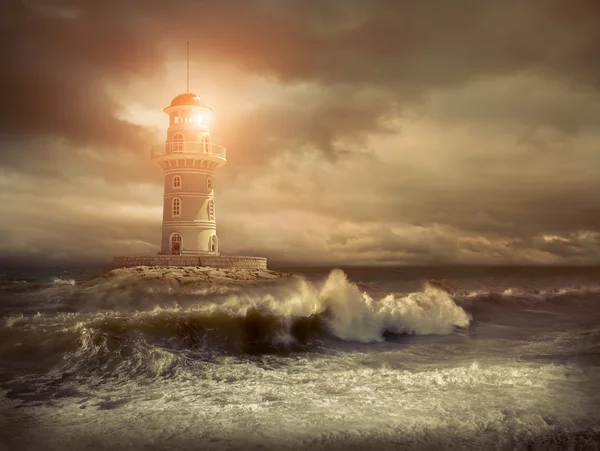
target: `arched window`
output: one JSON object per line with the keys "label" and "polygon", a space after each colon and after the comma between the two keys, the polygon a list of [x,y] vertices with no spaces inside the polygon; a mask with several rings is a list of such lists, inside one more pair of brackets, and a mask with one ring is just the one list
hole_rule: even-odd
{"label": "arched window", "polygon": [[204,153],[210,153],[211,151],[211,141],[210,136],[206,135],[203,138],[203,147]]}
{"label": "arched window", "polygon": [[177,255],[181,253],[182,241],[182,236],[178,233],[171,234],[170,245],[171,254],[173,254]]}
{"label": "arched window", "polygon": [[214,220],[214,201],[212,200],[210,200],[208,204],[208,212],[209,220]]}
{"label": "arched window", "polygon": [[207,179],[207,188],[209,192],[212,191],[213,188],[212,179],[213,178],[209,177]]}
{"label": "arched window", "polygon": [[216,235],[212,235],[210,239],[209,246],[211,252],[218,252],[218,242],[217,237]]}
{"label": "arched window", "polygon": [[175,133],[172,138],[172,151],[175,152],[183,152],[184,144],[184,138],[183,134],[179,133]]}
{"label": "arched window", "polygon": [[172,199],[172,216],[175,217],[179,217],[181,214],[181,202],[180,198],[176,197]]}
{"label": "arched window", "polygon": [[173,178],[173,188],[176,189],[180,189],[181,187],[181,176],[177,175],[176,174]]}

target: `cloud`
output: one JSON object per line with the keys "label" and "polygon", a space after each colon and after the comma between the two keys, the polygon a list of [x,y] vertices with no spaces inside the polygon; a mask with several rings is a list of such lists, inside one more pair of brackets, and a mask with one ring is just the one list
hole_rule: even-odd
{"label": "cloud", "polygon": [[334,95],[348,105],[353,90],[360,92],[366,86],[373,87],[390,101],[408,101],[432,88],[466,83],[483,76],[509,74],[529,70],[597,88],[598,63],[594,57],[600,49],[600,7],[593,0],[531,2],[509,1],[496,4],[460,0],[453,2],[437,0],[427,4],[414,0],[399,3],[388,0],[374,4],[353,0],[343,2],[232,0],[217,2],[187,1],[170,4],[168,9],[161,1],[127,2],[19,1],[11,0],[3,6],[2,34],[7,44],[1,54],[2,60],[11,61],[0,77],[0,85],[7,95],[2,123],[16,133],[52,133],[82,141],[134,146],[143,141],[143,131],[114,117],[120,107],[118,99],[111,99],[106,91],[106,83],[128,84],[135,79],[161,75],[164,70],[164,57],[169,52],[183,51],[183,41],[193,40],[193,59],[209,69],[211,62],[224,62],[243,68],[245,72],[274,76],[286,83],[306,82],[327,86],[342,85],[347,93]]}
{"label": "cloud", "polygon": [[0,36],[6,44],[0,50],[6,68],[0,73],[0,87],[4,95],[0,113],[0,231],[4,255],[59,256],[64,259],[109,260],[115,253],[156,252],[160,219],[162,175],[148,160],[148,146],[163,141],[166,120],[160,110],[183,88],[184,41],[191,40],[192,83],[215,109],[214,140],[228,147],[228,164],[216,176],[220,248],[229,253],[263,254],[278,261],[375,263],[598,262],[600,164],[596,144],[600,138],[600,98],[599,87],[600,7],[595,0],[477,2],[469,0],[397,1],[240,0],[163,2],[159,0],[86,2],[71,0],[11,0],[0,5]]}
{"label": "cloud", "polygon": [[78,143],[131,146],[144,141],[140,127],[116,119],[115,114],[120,108],[119,103],[107,96],[105,83],[116,79],[125,83],[133,77],[143,77],[145,68],[160,69],[159,56],[154,43],[144,39],[143,27],[136,23],[135,16],[121,9],[112,12],[88,2],[85,8],[79,8],[72,2],[23,2],[9,1],[2,8],[4,18],[1,27],[4,43],[0,56],[7,63],[0,77],[0,87],[4,93],[1,120],[3,132],[14,136],[49,135],[69,138]]}

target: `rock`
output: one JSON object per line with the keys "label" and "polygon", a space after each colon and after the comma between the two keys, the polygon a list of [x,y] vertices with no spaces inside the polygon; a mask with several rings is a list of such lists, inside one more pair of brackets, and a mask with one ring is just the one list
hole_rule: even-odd
{"label": "rock", "polygon": [[138,266],[123,268],[117,268],[110,271],[101,276],[86,283],[84,285],[95,285],[99,283],[113,282],[126,285],[139,283],[152,284],[162,284],[166,282],[178,286],[184,286],[189,288],[213,286],[218,285],[224,286],[253,285],[272,282],[284,278],[289,278],[293,275],[265,269],[225,268],[202,267]]}

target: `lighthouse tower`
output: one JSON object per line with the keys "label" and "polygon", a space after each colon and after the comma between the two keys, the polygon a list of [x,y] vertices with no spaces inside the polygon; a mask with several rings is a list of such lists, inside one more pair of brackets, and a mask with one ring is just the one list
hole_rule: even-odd
{"label": "lighthouse tower", "polygon": [[167,131],[166,142],[151,149],[151,160],[164,170],[164,195],[161,248],[159,255],[219,255],[216,223],[213,174],[216,168],[226,163],[226,152],[224,147],[212,143],[208,123],[212,111],[200,97],[193,93],[187,92],[176,96],[164,110],[169,117],[169,127]]}
{"label": "lighthouse tower", "polygon": [[226,163],[226,152],[224,147],[212,143],[208,125],[212,111],[200,97],[189,91],[189,41],[187,47],[187,91],[176,96],[164,110],[169,117],[169,125],[166,135],[166,141],[151,148],[151,160],[163,169],[164,177],[163,214],[161,240],[161,249],[156,256],[114,256],[113,267],[117,268],[151,266],[202,266],[226,268],[267,269],[267,259],[263,257],[247,256],[224,256],[219,253],[217,235],[213,176],[216,168]]}

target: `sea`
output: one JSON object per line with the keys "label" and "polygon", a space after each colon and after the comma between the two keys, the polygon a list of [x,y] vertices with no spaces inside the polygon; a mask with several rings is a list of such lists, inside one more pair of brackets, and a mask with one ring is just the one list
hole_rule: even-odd
{"label": "sea", "polygon": [[600,450],[600,267],[428,267],[277,268],[294,276],[252,285],[189,287],[175,284],[121,283],[109,278],[89,283],[107,268],[0,268],[0,450],[535,450]]}

